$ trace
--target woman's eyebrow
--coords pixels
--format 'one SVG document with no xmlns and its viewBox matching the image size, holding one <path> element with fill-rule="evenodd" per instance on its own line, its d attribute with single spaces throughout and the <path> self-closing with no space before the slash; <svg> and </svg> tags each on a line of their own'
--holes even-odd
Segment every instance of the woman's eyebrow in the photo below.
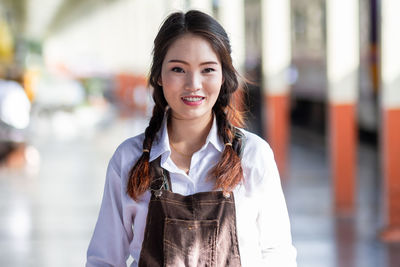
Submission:
<svg viewBox="0 0 400 267">
<path fill-rule="evenodd" d="M 207 62 L 203 62 L 199 65 L 207 65 L 211 64 L 218 65 L 218 62 L 212 61 L 205 61 Z"/>
<path fill-rule="evenodd" d="M 190 65 L 189 63 L 183 60 L 176 59 L 172 59 L 167 62 L 169 63 L 181 63 L 186 65 Z M 208 61 L 200 63 L 200 65 L 207 65 L 211 64 L 218 65 L 218 62 L 214 61 Z"/>
<path fill-rule="evenodd" d="M 187 65 L 189 65 L 189 63 L 185 61 L 177 59 L 172 59 L 167 62 L 169 63 L 181 63 Z"/>
</svg>

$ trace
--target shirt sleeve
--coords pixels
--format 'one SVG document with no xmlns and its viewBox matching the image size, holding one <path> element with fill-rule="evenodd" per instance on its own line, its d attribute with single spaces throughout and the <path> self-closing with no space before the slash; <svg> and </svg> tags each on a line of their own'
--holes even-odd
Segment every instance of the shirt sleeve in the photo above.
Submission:
<svg viewBox="0 0 400 267">
<path fill-rule="evenodd" d="M 286 204 L 281 185 L 279 174 L 272 151 L 268 146 L 267 158 L 265 163 L 266 168 L 263 178 L 259 187 L 260 204 L 257 222 L 260 234 L 260 243 L 263 262 L 263 266 L 275 266 L 296 267 L 296 250 L 292 244 L 290 225 Z"/>
<path fill-rule="evenodd" d="M 120 173 L 118 169 L 114 155 L 109 164 L 107 170 L 106 179 L 101 207 L 96 225 L 87 253 L 87 258 L 86 267 L 103 267 L 110 266 L 123 267 L 127 266 L 126 261 L 129 255 L 129 241 L 132 237 L 132 230 L 124 227 L 123 219 L 122 196 L 122 189 Z"/>
</svg>

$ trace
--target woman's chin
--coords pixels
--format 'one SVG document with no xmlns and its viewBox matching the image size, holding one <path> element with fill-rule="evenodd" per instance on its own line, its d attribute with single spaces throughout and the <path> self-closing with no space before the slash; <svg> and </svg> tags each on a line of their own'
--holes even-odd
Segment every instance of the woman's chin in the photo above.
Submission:
<svg viewBox="0 0 400 267">
<path fill-rule="evenodd" d="M 178 112 L 180 113 L 172 111 L 171 115 L 172 119 L 182 121 L 189 121 L 204 120 L 208 120 L 212 118 L 212 111 L 206 111 L 206 112 L 198 110 L 194 111 L 195 110 L 190 110 L 192 111 Z"/>
</svg>

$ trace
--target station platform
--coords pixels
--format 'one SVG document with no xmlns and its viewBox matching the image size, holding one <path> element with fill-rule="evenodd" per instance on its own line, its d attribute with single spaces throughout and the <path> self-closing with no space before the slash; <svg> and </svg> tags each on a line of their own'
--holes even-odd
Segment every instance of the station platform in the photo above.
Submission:
<svg viewBox="0 0 400 267">
<path fill-rule="evenodd" d="M 360 141 L 357 155 L 358 159 L 357 174 L 357 188 L 354 214 L 344 217 L 335 216 L 333 200 L 333 192 L 327 147 L 327 139 L 322 135 L 306 129 L 292 126 L 290 151 L 289 174 L 283 184 L 291 221 L 293 240 L 298 252 L 298 266 L 307 267 L 371 267 L 375 266 L 390 267 L 400 267 L 400 244 L 391 244 L 380 242 L 379 234 L 383 227 L 383 193 L 381 175 L 379 164 L 380 160 L 377 145 L 366 142 Z"/>
<path fill-rule="evenodd" d="M 144 130 L 147 120 L 141 117 L 112 120 L 99 126 L 95 131 L 80 131 L 67 135 L 39 129 L 32 137 L 31 144 L 39 151 L 41 159 L 40 167 L 35 170 L 13 170 L 4 168 L 0 168 L 0 266 L 5 267 L 35 266 L 42 267 L 84 266 L 87 247 L 94 228 L 100 206 L 107 163 L 117 146 L 126 138 L 137 134 Z M 293 241 L 298 251 L 298 267 L 400 267 L 400 245 L 379 242 L 378 234 L 382 226 L 382 191 L 378 156 L 376 146 L 360 142 L 358 154 L 358 178 L 356 210 L 352 217 L 340 218 L 336 217 L 333 211 L 329 162 L 325 137 L 306 129 L 293 126 L 291 132 L 290 157 L 288 174 L 282 181 L 291 220 Z M 46 123 L 40 128 L 48 129 Z"/>
</svg>

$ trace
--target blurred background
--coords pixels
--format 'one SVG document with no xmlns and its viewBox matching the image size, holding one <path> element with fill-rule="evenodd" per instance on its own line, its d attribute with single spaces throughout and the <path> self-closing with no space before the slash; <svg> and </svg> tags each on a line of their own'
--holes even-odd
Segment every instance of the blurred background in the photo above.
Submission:
<svg viewBox="0 0 400 267">
<path fill-rule="evenodd" d="M 247 128 L 265 138 L 274 149 L 291 218 L 293 241 L 298 251 L 298 267 L 400 267 L 400 54 L 400 39 L 397 31 L 400 26 L 400 2 L 396 0 L 76 0 L 0 0 L 0 266 L 84 266 L 87 247 L 92 234 L 100 207 L 107 163 L 119 143 L 145 130 L 152 108 L 151 91 L 147 86 L 146 79 L 151 61 L 152 42 L 163 19 L 174 10 L 200 9 L 217 18 L 226 29 L 231 39 L 235 66 L 243 76 L 252 81 L 238 97 L 243 99 L 248 109 Z"/>
</svg>

